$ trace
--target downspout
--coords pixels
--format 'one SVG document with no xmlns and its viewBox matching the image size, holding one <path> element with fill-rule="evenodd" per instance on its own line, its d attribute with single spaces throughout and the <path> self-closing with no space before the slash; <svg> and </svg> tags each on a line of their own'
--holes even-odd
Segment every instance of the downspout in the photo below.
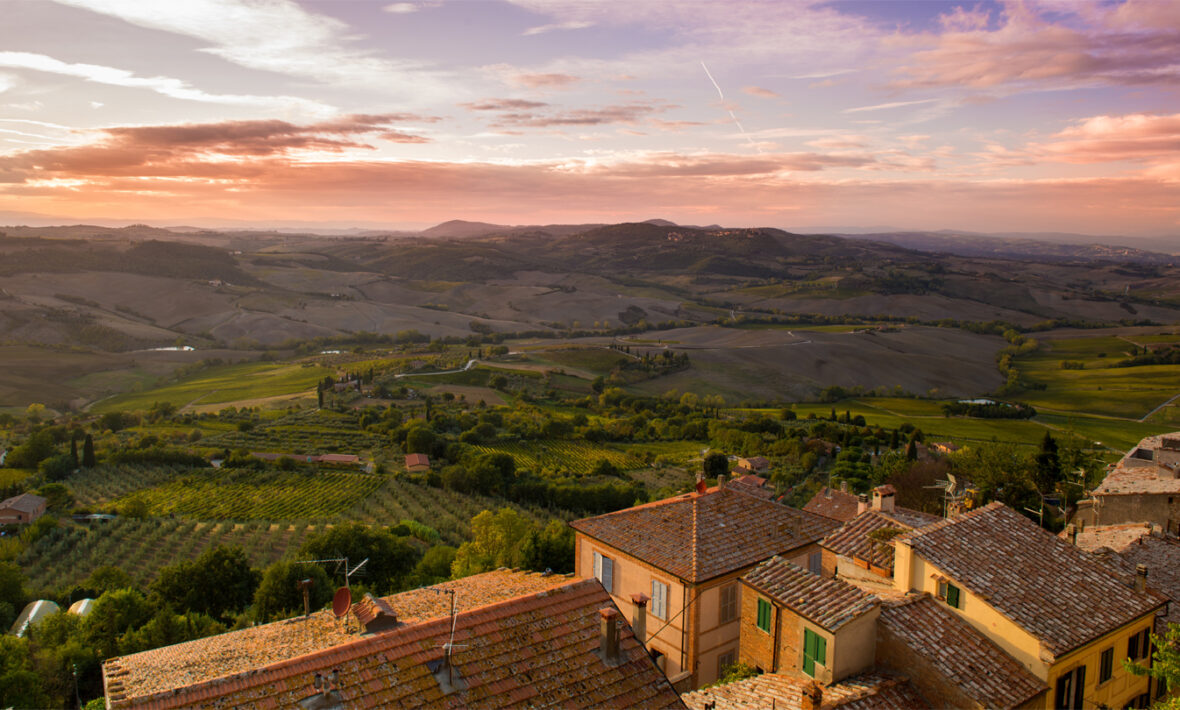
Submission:
<svg viewBox="0 0 1180 710">
<path fill-rule="evenodd" d="M 688 584 L 682 580 L 682 613 L 684 617 L 682 624 L 681 661 L 681 673 L 685 672 L 687 663 L 687 646 L 688 626 L 690 622 L 690 618 L 688 614 L 688 600 L 687 598 Z"/>
<path fill-rule="evenodd" d="M 774 637 L 772 653 L 772 667 L 769 672 L 774 673 L 779 673 L 779 651 L 780 645 L 781 619 L 781 610 L 775 605 L 776 616 Z"/>
</svg>

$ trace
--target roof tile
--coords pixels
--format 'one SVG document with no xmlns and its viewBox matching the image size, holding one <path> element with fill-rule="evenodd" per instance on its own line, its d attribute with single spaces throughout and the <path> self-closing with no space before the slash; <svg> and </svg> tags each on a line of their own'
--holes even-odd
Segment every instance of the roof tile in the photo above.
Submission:
<svg viewBox="0 0 1180 710">
<path fill-rule="evenodd" d="M 709 489 L 703 493 L 690 493 L 570 523 L 576 530 L 689 582 L 700 582 L 744 568 L 772 556 L 816 542 L 835 527 L 834 521 L 726 487 Z"/>
</svg>

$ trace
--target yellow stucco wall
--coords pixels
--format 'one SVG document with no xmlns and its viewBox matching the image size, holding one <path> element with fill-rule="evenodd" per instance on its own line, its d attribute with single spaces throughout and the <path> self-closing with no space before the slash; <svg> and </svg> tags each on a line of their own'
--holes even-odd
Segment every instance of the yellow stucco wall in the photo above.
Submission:
<svg viewBox="0 0 1180 710">
<path fill-rule="evenodd" d="M 945 608 L 956 613 L 1047 683 L 1049 690 L 1044 699 L 1047 707 L 1052 707 L 1057 678 L 1083 664 L 1087 665 L 1084 695 L 1090 707 L 1107 706 L 1120 709 L 1137 695 L 1148 692 L 1148 678 L 1128 674 L 1122 667 L 1129 638 L 1145 628 L 1151 628 L 1155 614 L 1147 614 L 1059 658 L 1054 658 L 1042 646 L 1040 640 L 989 605 L 983 598 L 957 584 L 960 590 L 959 609 Z M 954 579 L 903 544 L 898 544 L 895 551 L 895 589 L 899 591 L 918 590 L 937 597 L 939 577 L 954 581 Z M 1112 679 L 1102 684 L 1098 683 L 1101 652 L 1112 646 L 1115 650 Z"/>
</svg>

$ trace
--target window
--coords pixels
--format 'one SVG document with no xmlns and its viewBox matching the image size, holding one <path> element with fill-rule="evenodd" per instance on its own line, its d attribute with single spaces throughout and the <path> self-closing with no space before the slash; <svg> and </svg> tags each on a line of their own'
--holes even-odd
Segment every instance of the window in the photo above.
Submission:
<svg viewBox="0 0 1180 710">
<path fill-rule="evenodd" d="M 946 602 L 949 607 L 956 608 L 961 608 L 960 603 L 960 589 L 946 580 L 940 580 L 938 584 L 938 597 Z"/>
<path fill-rule="evenodd" d="M 1144 659 L 1150 655 L 1150 645 L 1149 630 L 1145 629 L 1129 637 L 1127 655 L 1132 660 Z"/>
<path fill-rule="evenodd" d="M 808 570 L 812 573 L 818 576 L 822 576 L 823 571 L 822 566 L 822 552 L 819 551 L 810 552 L 808 563 Z"/>
<path fill-rule="evenodd" d="M 661 671 L 665 671 L 667 657 L 664 652 L 655 648 L 651 648 L 650 654 L 655 664 Z"/>
<path fill-rule="evenodd" d="M 815 677 L 815 665 L 820 664 L 821 666 L 826 664 L 826 639 L 813 631 L 805 628 L 804 631 L 804 643 L 803 670 L 808 676 Z"/>
<path fill-rule="evenodd" d="M 652 579 L 651 606 L 651 611 L 654 616 L 662 620 L 667 620 L 668 616 L 667 604 L 668 592 L 668 585 L 662 582 Z"/>
<path fill-rule="evenodd" d="M 1086 666 L 1081 666 L 1057 678 L 1053 710 L 1072 710 L 1083 707 L 1085 678 Z"/>
<path fill-rule="evenodd" d="M 1100 667 L 1098 681 L 1101 684 L 1111 679 L 1113 674 L 1113 670 L 1114 648 L 1112 647 L 1103 651 L 1100 658 Z"/>
<path fill-rule="evenodd" d="M 737 607 L 738 585 L 734 583 L 721 588 L 720 593 L 719 622 L 726 623 L 734 621 L 737 616 Z"/>
<path fill-rule="evenodd" d="M 719 655 L 717 665 L 717 676 L 719 679 L 723 677 L 727 669 L 736 663 L 736 650 L 729 650 Z"/>
<path fill-rule="evenodd" d="M 613 561 L 609 558 L 597 552 L 593 552 L 594 570 L 594 576 L 608 593 L 613 593 Z"/>
<path fill-rule="evenodd" d="M 768 600 L 759 598 L 757 605 L 757 627 L 761 630 L 769 633 L 771 625 L 771 605 Z"/>
</svg>

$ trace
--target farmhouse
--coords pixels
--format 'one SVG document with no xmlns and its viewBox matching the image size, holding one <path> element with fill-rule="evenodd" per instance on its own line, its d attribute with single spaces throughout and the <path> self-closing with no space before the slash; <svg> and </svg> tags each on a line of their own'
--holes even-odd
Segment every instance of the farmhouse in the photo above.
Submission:
<svg viewBox="0 0 1180 710">
<path fill-rule="evenodd" d="M 1170 534 L 1180 535 L 1180 431 L 1167 434 L 1144 438 L 1113 467 L 1099 486 L 1092 491 L 1089 498 L 1079 502 L 1076 520 L 1087 526 L 1151 522 L 1159 525 Z"/>
<path fill-rule="evenodd" d="M 407 454 L 405 458 L 405 466 L 408 472 L 421 472 L 430 470 L 430 461 L 426 454 L 415 453 L 413 454 Z"/>
<path fill-rule="evenodd" d="M 36 521 L 46 510 L 48 502 L 47 498 L 28 493 L 23 493 L 0 502 L 0 525 L 15 524 L 19 525 L 26 524 Z"/>
<path fill-rule="evenodd" d="M 1040 528 L 1026 517 L 998 503 L 894 537 L 894 593 L 929 594 L 942 610 L 962 620 L 1009 655 L 1047 687 L 1053 707 L 1125 707 L 1131 703 L 1147 703 L 1152 679 L 1130 674 L 1121 667 L 1123 657 L 1142 662 L 1149 654 L 1148 633 L 1169 599 L 1145 585 L 1145 577 L 1133 581 L 1115 572 L 1110 566 Z"/>
<path fill-rule="evenodd" d="M 654 665 L 600 584 L 561 576 L 495 571 L 359 604 L 340 622 L 330 610 L 109 660 L 103 664 L 104 687 L 109 708 L 215 708 L 238 707 L 327 708 L 447 707 L 496 708 L 527 706 L 583 708 L 614 707 L 684 708 L 676 692 Z M 453 599 L 457 615 L 448 616 Z"/>
<path fill-rule="evenodd" d="M 762 561 L 776 555 L 819 572 L 821 566 L 820 539 L 836 526 L 836 522 L 727 486 L 723 475 L 714 489 L 698 483 L 698 491 L 571 523 L 575 531 L 575 570 L 578 577 L 598 579 L 622 611 L 636 621 L 638 635 L 667 676 L 678 688 L 693 689 L 718 679 L 722 668 L 738 660 L 741 576 Z"/>
</svg>

